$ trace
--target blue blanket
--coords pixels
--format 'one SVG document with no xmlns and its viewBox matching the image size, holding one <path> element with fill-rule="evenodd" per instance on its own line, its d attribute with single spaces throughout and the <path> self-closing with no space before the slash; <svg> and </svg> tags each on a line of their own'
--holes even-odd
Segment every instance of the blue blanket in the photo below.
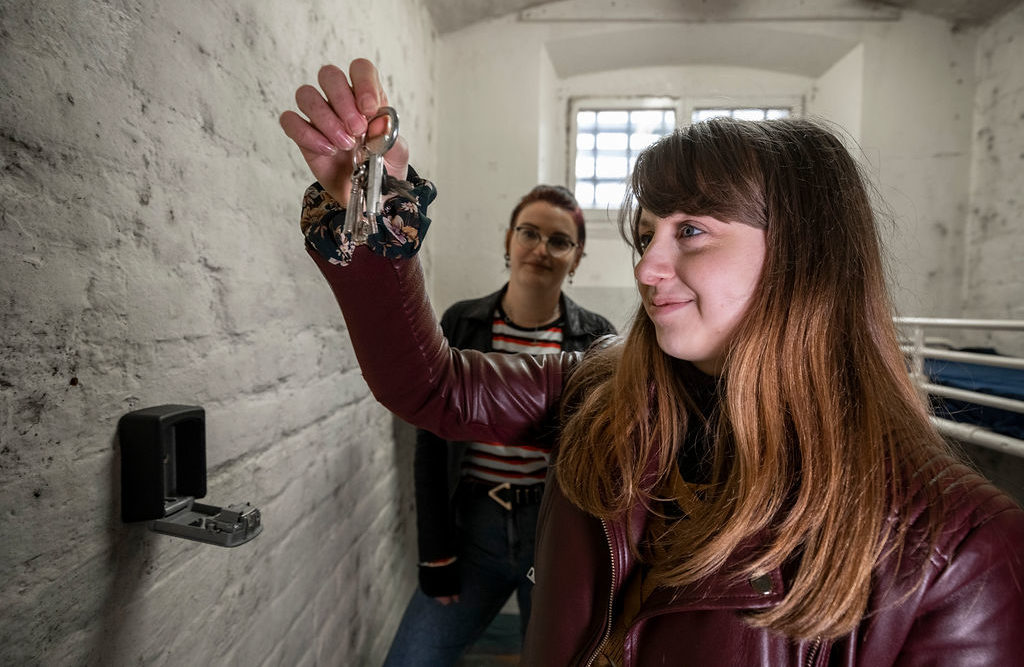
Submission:
<svg viewBox="0 0 1024 667">
<path fill-rule="evenodd" d="M 925 359 L 925 373 L 933 383 L 1018 400 L 1024 400 L 1024 371 L 970 363 Z M 933 404 L 937 416 L 960 422 L 978 425 L 999 433 L 1024 440 L 1024 415 L 1001 409 L 978 405 L 958 400 L 935 397 Z"/>
</svg>

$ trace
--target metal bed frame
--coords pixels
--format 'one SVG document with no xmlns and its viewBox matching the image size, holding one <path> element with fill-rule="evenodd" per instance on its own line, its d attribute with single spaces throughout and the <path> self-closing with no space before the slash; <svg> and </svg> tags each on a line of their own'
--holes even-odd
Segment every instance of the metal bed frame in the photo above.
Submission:
<svg viewBox="0 0 1024 667">
<path fill-rule="evenodd" d="M 901 346 L 909 361 L 911 376 L 922 391 L 930 395 L 962 401 L 1024 414 L 1024 401 L 956 388 L 933 383 L 924 372 L 924 359 L 956 361 L 1010 369 L 1024 370 L 1024 358 L 1011 356 L 994 355 L 957 351 L 933 346 L 944 341 L 925 338 L 925 330 L 933 328 L 986 330 L 991 331 L 1024 331 L 1024 320 L 995 320 L 939 318 L 900 317 L 893 319 L 899 328 L 911 334 L 905 340 L 909 341 Z M 1024 458 L 1024 440 L 997 433 L 980 426 L 961 423 L 933 416 L 932 421 L 944 436 Z"/>
</svg>

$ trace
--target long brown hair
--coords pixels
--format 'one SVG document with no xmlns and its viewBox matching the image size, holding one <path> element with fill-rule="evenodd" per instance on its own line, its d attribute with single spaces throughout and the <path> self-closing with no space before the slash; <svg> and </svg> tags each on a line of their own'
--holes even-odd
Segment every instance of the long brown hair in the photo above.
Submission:
<svg viewBox="0 0 1024 667">
<path fill-rule="evenodd" d="M 709 420 L 695 408 L 700 373 L 692 365 L 662 353 L 644 309 L 639 307 L 626 341 L 590 356 L 570 379 L 566 391 L 556 474 L 567 497 L 584 510 L 602 518 L 624 517 L 639 503 L 655 516 L 669 491 L 681 444 L 694 429 L 707 429 L 710 478 L 688 520 L 673 522 L 643 551 L 659 584 L 686 585 L 718 571 L 729 560 L 737 577 L 753 577 L 783 565 L 796 567 L 790 591 L 779 606 L 751 615 L 750 622 L 799 638 L 832 637 L 851 631 L 866 612 L 873 568 L 889 544 L 900 544 L 909 518 L 898 516 L 915 471 L 925 469 L 944 445 L 928 421 L 927 409 L 909 379 L 892 320 L 876 224 L 866 186 L 856 163 L 837 137 L 817 123 L 801 120 L 750 122 L 716 119 L 688 127 L 660 140 L 638 157 L 621 228 L 637 253 L 640 247 L 636 232 L 641 208 L 661 217 L 680 212 L 759 226 L 766 230 L 766 254 L 762 275 L 748 309 L 734 333 L 718 385 L 715 417 Z"/>
</svg>

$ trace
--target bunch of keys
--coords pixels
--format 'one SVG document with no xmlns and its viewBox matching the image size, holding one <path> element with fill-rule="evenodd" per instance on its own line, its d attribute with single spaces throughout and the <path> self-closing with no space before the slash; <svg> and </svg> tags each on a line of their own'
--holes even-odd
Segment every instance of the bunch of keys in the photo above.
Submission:
<svg viewBox="0 0 1024 667">
<path fill-rule="evenodd" d="M 368 121 L 367 132 L 359 140 L 359 144 L 353 152 L 353 162 L 352 187 L 344 223 L 343 232 L 349 235 L 353 242 L 357 244 L 365 243 L 380 211 L 380 201 L 383 177 L 383 156 L 395 143 L 398 133 L 398 119 L 396 111 L 390 107 L 382 107 L 375 116 Z M 371 130 L 380 124 L 382 118 L 385 123 L 384 133 L 370 135 Z"/>
</svg>

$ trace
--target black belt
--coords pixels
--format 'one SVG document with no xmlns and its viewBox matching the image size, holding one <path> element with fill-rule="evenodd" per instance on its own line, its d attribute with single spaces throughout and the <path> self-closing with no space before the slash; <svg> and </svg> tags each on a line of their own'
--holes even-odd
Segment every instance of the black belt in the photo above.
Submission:
<svg viewBox="0 0 1024 667">
<path fill-rule="evenodd" d="M 475 495 L 485 495 L 509 512 L 515 507 L 539 504 L 543 496 L 544 484 L 540 483 L 527 486 L 523 485 L 513 485 L 508 482 L 495 485 L 493 483 L 471 477 L 467 477 L 462 481 L 466 482 L 467 491 Z"/>
</svg>

